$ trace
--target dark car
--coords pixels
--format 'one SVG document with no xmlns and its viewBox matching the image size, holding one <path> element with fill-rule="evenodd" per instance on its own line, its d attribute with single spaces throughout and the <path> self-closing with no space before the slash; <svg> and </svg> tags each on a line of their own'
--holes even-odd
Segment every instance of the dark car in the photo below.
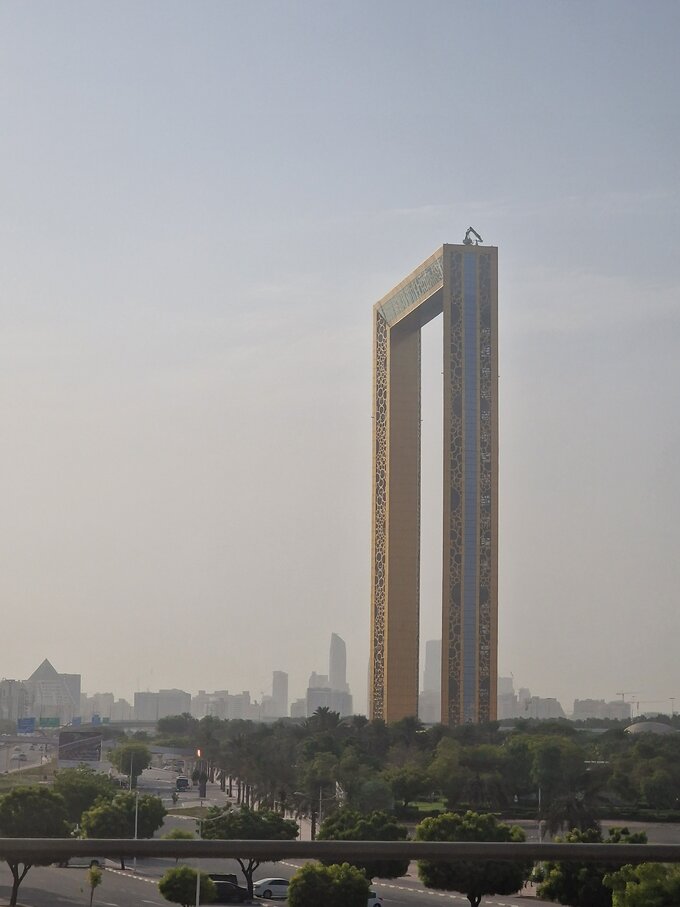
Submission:
<svg viewBox="0 0 680 907">
<path fill-rule="evenodd" d="M 222 904 L 231 903 L 243 903 L 250 900 L 249 893 L 247 889 L 233 882 L 218 878 L 211 874 L 210 877 L 213 881 L 216 888 L 216 897 L 214 903 Z"/>
</svg>

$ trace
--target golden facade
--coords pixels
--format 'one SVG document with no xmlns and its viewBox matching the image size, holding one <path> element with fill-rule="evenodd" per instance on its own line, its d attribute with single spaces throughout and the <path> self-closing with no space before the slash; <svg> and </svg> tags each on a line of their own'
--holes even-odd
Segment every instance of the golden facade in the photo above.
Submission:
<svg viewBox="0 0 680 907">
<path fill-rule="evenodd" d="M 442 636 L 442 721 L 447 724 L 492 720 L 496 715 L 498 527 L 498 427 L 497 248 L 463 244 L 443 246 L 374 306 L 374 378 L 371 687 L 369 709 L 371 717 L 393 721 L 417 714 L 418 693 L 420 513 L 420 328 L 442 313 L 444 322 L 444 434 Z"/>
</svg>

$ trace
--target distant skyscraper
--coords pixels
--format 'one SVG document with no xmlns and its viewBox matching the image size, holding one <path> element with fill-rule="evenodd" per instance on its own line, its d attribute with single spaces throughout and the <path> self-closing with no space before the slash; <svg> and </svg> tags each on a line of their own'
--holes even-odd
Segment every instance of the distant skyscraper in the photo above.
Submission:
<svg viewBox="0 0 680 907">
<path fill-rule="evenodd" d="M 423 683 L 423 690 L 430 692 L 441 693 L 441 665 L 442 643 L 441 639 L 427 641 L 425 647 L 425 661 Z"/>
<path fill-rule="evenodd" d="M 441 640 L 428 640 L 425 647 L 425 661 L 423 681 L 423 689 L 419 696 L 419 705 L 418 716 L 425 724 L 433 724 L 441 722 L 441 657 L 442 647 Z"/>
<path fill-rule="evenodd" d="M 274 713 L 276 717 L 286 717 L 288 714 L 288 673 L 281 671 L 274 671 L 272 683 L 272 697 L 274 709 Z"/>
<path fill-rule="evenodd" d="M 443 541 L 441 721 L 451 725 L 492 720 L 496 714 L 498 525 L 498 407 L 497 248 L 473 245 L 467 233 L 463 245 L 444 245 L 374 306 L 373 515 L 372 553 L 371 674 L 370 716 L 392 722 L 418 713 L 419 653 L 420 525 L 421 327 L 443 313 Z"/>
<path fill-rule="evenodd" d="M 59 674 L 46 658 L 28 679 L 23 682 L 27 697 L 26 708 L 28 715 L 43 719 L 48 718 L 57 719 L 63 724 L 69 724 L 74 717 L 80 716 L 80 675 L 72 674 Z"/>
<path fill-rule="evenodd" d="M 329 683 L 332 690 L 343 692 L 347 692 L 346 671 L 346 646 L 344 640 L 336 634 L 332 632 L 330 645 L 329 666 Z"/>
</svg>

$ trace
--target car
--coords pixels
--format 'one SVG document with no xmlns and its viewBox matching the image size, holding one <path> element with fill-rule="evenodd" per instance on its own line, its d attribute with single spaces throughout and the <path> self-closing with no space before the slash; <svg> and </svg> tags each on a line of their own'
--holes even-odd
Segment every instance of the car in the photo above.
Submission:
<svg viewBox="0 0 680 907">
<path fill-rule="evenodd" d="M 287 898 L 288 892 L 289 880 L 278 878 L 267 878 L 255 882 L 253 886 L 253 893 L 258 897 L 269 899 L 278 898 Z"/>
<path fill-rule="evenodd" d="M 235 873 L 210 873 L 209 876 L 212 880 L 216 882 L 223 881 L 229 882 L 235 885 L 238 885 L 238 879 Z"/>
<path fill-rule="evenodd" d="M 19 761 L 27 761 L 28 758 L 26 754 L 26 753 L 21 752 L 18 757 L 19 759 Z"/>
<path fill-rule="evenodd" d="M 210 874 L 210 878 L 213 880 L 216 890 L 216 897 L 214 903 L 243 903 L 250 900 L 250 896 L 247 888 L 240 886 L 233 881 Z"/>
<path fill-rule="evenodd" d="M 369 895 L 367 903 L 367 907 L 382 907 L 383 900 L 381 896 L 377 894 L 374 890 L 369 891 Z"/>
</svg>

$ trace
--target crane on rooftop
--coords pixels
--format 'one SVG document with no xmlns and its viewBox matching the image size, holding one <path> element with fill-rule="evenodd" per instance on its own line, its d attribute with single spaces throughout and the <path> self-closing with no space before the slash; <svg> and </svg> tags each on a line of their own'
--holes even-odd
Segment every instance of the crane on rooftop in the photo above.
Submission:
<svg viewBox="0 0 680 907">
<path fill-rule="evenodd" d="M 474 243 L 476 245 L 483 241 L 483 240 L 480 234 L 470 226 L 465 233 L 465 237 L 462 244 L 468 245 L 472 245 L 473 241 L 470 235 L 473 234 L 476 239 Z"/>
</svg>

